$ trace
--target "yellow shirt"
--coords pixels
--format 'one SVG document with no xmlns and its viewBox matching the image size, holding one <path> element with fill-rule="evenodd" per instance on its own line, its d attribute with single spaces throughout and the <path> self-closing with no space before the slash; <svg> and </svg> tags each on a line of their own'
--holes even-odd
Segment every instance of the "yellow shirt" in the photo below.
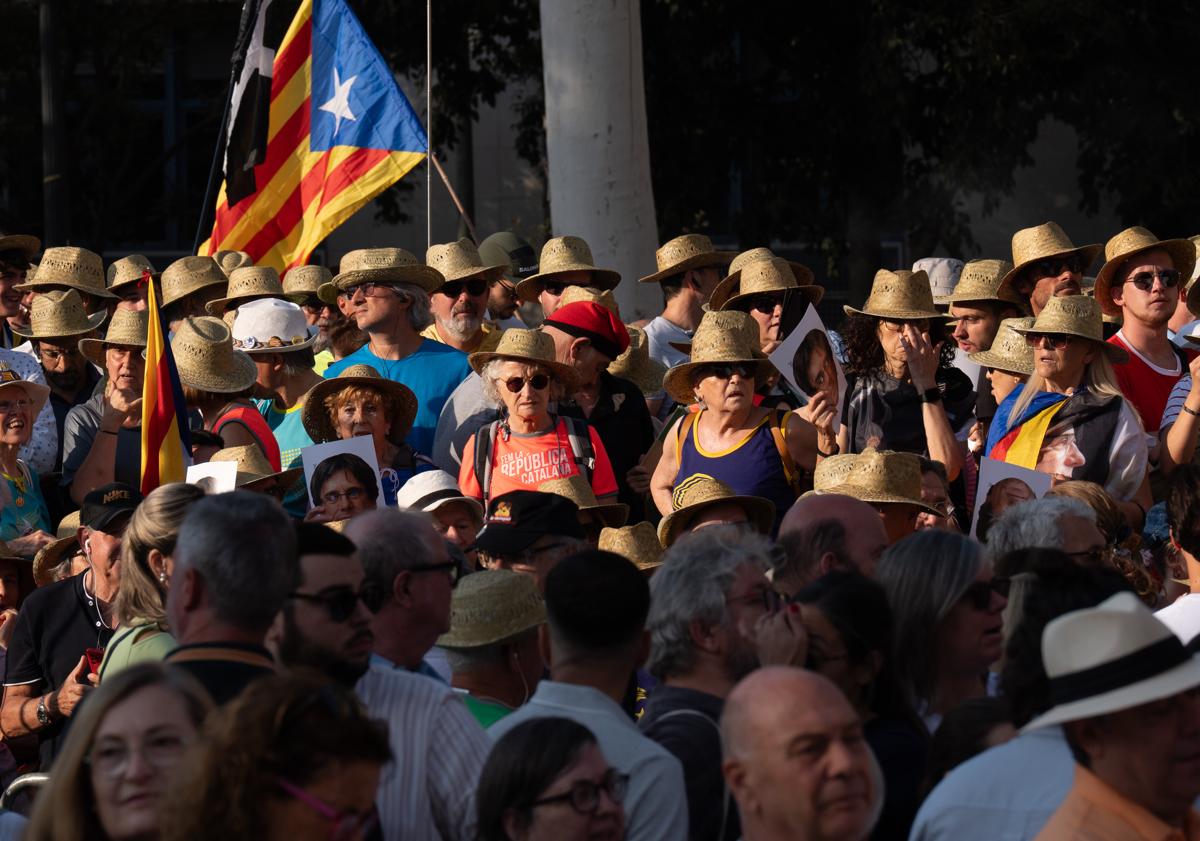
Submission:
<svg viewBox="0 0 1200 841">
<path fill-rule="evenodd" d="M 503 330 L 486 321 L 481 324 L 479 342 L 474 348 L 470 348 L 465 352 L 490 352 L 497 346 Z M 436 320 L 421 332 L 421 336 L 444 344 L 448 344 L 437 330 Z"/>
<path fill-rule="evenodd" d="M 1189 809 L 1182 829 L 1170 826 L 1141 806 L 1124 797 L 1094 774 L 1081 766 L 1076 765 L 1074 784 L 1066 798 L 1037 836 L 1034 841 L 1143 841 L 1200 841 L 1200 815 Z"/>
</svg>

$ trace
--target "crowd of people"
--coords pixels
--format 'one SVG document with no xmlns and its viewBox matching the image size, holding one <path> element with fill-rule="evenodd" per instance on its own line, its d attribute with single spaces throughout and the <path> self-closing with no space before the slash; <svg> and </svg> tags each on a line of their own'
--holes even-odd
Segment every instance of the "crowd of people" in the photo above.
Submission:
<svg viewBox="0 0 1200 841">
<path fill-rule="evenodd" d="M 0 823 L 0 837 L 47 841 L 262 838 L 701 841 L 1200 838 L 1200 501 L 1200 282 L 1200 238 L 1162 240 L 1140 227 L 1080 248 L 1052 221 L 1016 232 L 1009 259 L 922 258 L 910 270 L 880 269 L 865 300 L 828 328 L 806 329 L 789 360 L 776 353 L 826 294 L 808 267 L 761 248 L 726 253 L 701 234 L 676 236 L 655 253 L 662 314 L 627 324 L 613 291 L 621 281 L 578 236 L 553 237 L 538 250 L 511 232 L 431 246 L 423 260 L 398 247 L 351 251 L 337 267 L 299 266 L 282 276 L 239 251 L 181 258 L 160 271 L 140 254 L 110 264 L 83 248 L 47 247 L 29 235 L 0 236 Z M 232 463 L 229 488 L 205 478 L 142 489 L 142 408 L 152 289 L 181 382 L 193 465 Z M 305 455 L 337 441 L 357 447 L 310 464 Z M 1017 473 L 985 486 L 983 469 L 999 462 Z M 1018 477 L 1043 473 L 1048 492 Z"/>
</svg>

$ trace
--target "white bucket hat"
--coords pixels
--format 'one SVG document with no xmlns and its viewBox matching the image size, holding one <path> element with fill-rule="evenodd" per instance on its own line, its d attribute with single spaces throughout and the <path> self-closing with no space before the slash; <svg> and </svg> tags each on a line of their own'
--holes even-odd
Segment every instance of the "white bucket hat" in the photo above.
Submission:
<svg viewBox="0 0 1200 841">
<path fill-rule="evenodd" d="M 1103 715 L 1167 698 L 1200 685 L 1200 656 L 1190 654 L 1180 639 L 1130 592 L 1116 594 L 1094 608 L 1075 611 L 1056 618 L 1047 625 L 1042 636 L 1042 654 L 1055 706 L 1027 724 L 1022 732 Z"/>
<path fill-rule="evenodd" d="M 452 502 L 468 503 L 482 523 L 484 511 L 479 501 L 463 495 L 454 477 L 445 471 L 431 470 L 416 474 L 404 484 L 397 494 L 396 504 L 400 510 L 414 510 L 432 513 L 443 506 Z"/>
<path fill-rule="evenodd" d="M 248 302 L 238 308 L 232 328 L 233 346 L 250 354 L 277 353 L 304 349 L 312 346 L 316 336 L 310 335 L 306 318 L 301 307 L 289 301 L 275 298 L 268 298 Z"/>
</svg>

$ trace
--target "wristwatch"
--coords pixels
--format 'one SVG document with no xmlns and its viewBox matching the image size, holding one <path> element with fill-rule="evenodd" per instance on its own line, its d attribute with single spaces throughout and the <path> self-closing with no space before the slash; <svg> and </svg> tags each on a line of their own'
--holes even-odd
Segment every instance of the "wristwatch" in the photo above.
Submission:
<svg viewBox="0 0 1200 841">
<path fill-rule="evenodd" d="M 931 404 L 940 402 L 942 399 L 942 395 L 940 389 L 936 386 L 933 387 L 922 392 L 920 396 L 920 401 L 925 404 Z"/>
<path fill-rule="evenodd" d="M 42 726 L 49 726 L 52 722 L 47 707 L 46 708 L 45 696 L 39 698 L 36 710 L 37 719 Z"/>
</svg>

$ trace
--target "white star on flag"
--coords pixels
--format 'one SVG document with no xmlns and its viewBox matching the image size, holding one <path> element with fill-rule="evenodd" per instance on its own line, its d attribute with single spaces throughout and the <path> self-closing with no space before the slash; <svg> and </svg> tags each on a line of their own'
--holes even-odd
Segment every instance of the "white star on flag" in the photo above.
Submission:
<svg viewBox="0 0 1200 841">
<path fill-rule="evenodd" d="M 335 91 L 334 96 L 327 102 L 319 106 L 319 110 L 325 111 L 332 114 L 335 119 L 335 137 L 340 127 L 342 118 L 353 121 L 357 119 L 351 111 L 349 105 L 349 95 L 351 87 L 357 79 L 356 75 L 351 77 L 344 82 L 341 81 L 336 66 L 333 71 Z"/>
</svg>

